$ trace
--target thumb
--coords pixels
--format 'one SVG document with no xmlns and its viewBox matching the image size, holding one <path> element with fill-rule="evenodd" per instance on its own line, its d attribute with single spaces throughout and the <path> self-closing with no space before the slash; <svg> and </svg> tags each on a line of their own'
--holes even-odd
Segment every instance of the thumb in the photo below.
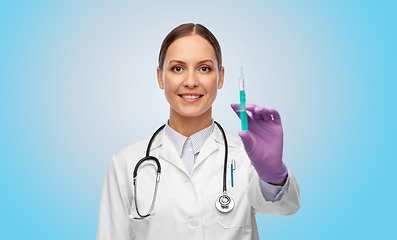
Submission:
<svg viewBox="0 0 397 240">
<path fill-rule="evenodd" d="M 231 108 L 232 108 L 239 118 L 240 118 L 239 108 L 239 104 L 237 104 L 233 103 L 232 105 L 231 103 Z"/>
<path fill-rule="evenodd" d="M 245 149 L 247 153 L 251 152 L 253 149 L 255 144 L 255 140 L 251 135 L 249 131 L 239 131 L 238 134 L 241 138 L 243 142 Z"/>
</svg>

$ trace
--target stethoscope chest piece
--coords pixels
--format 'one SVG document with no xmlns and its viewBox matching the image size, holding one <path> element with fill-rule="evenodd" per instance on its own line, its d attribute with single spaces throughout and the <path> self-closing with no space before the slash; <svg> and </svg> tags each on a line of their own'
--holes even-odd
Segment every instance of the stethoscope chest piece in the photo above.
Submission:
<svg viewBox="0 0 397 240">
<path fill-rule="evenodd" d="M 229 196 L 224 194 L 225 195 L 220 196 L 216 201 L 215 205 L 217 209 L 221 212 L 225 213 L 229 212 L 234 209 L 235 204 L 233 199 Z"/>
</svg>

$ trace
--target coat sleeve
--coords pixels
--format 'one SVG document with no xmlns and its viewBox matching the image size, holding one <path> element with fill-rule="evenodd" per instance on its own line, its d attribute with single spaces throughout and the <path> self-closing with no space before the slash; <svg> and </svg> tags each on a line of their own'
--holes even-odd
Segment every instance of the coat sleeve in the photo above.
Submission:
<svg viewBox="0 0 397 240">
<path fill-rule="evenodd" d="M 129 229 L 129 208 L 130 204 L 126 189 L 128 185 L 127 177 L 125 171 L 125 163 L 116 159 L 115 155 L 113 155 L 109 164 L 104 180 L 100 204 L 97 234 L 97 240 L 125 240 L 134 239 L 133 233 Z"/>
<path fill-rule="evenodd" d="M 253 208 L 257 211 L 261 213 L 269 214 L 274 215 L 293 215 L 299 210 L 300 206 L 300 193 L 298 184 L 292 172 L 288 169 L 288 178 L 286 183 L 288 187 L 278 201 L 273 202 L 264 198 L 262 194 L 259 182 L 260 180 L 258 175 L 253 167 L 252 167 L 250 180 L 248 194 L 249 200 Z"/>
</svg>

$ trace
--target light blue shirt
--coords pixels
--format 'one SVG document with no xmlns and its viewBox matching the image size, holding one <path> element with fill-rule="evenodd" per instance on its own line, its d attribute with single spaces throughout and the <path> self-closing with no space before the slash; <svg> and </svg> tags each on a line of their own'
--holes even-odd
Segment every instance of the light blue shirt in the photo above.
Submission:
<svg viewBox="0 0 397 240">
<path fill-rule="evenodd" d="M 212 124 L 208 127 L 200 131 L 195 133 L 189 137 L 184 136 L 173 129 L 169 126 L 167 121 L 165 128 L 165 134 L 174 146 L 177 152 L 185 166 L 190 176 L 193 169 L 194 164 L 201 149 L 207 139 L 212 133 L 215 127 L 214 121 L 212 119 Z M 264 198 L 268 201 L 274 202 L 280 200 L 285 192 L 289 185 L 289 176 L 284 186 L 278 186 L 270 184 L 261 180 L 259 182 L 262 194 Z"/>
</svg>

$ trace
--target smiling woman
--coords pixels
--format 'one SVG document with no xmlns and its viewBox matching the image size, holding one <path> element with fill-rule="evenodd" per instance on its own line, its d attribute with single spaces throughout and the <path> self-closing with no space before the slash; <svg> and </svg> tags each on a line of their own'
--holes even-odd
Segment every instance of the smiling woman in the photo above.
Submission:
<svg viewBox="0 0 397 240">
<path fill-rule="evenodd" d="M 212 119 L 212 105 L 216 98 L 218 89 L 222 89 L 224 82 L 224 69 L 222 62 L 220 45 L 213 34 L 201 24 L 182 24 L 169 33 L 161 46 L 157 76 L 159 87 L 164 90 L 166 98 L 170 105 L 170 118 L 151 138 L 145 139 L 122 149 L 112 156 L 104 182 L 100 207 L 97 239 L 215 239 L 246 240 L 259 239 L 255 216 L 256 212 L 278 215 L 290 215 L 299 210 L 299 188 L 295 178 L 282 162 L 283 136 L 280 116 L 276 110 L 268 109 L 251 104 L 245 108 L 252 113 L 248 118 L 248 132 L 239 132 L 241 139 L 224 131 L 220 125 Z M 239 116 L 237 104 L 232 104 L 232 108 Z"/>
</svg>

